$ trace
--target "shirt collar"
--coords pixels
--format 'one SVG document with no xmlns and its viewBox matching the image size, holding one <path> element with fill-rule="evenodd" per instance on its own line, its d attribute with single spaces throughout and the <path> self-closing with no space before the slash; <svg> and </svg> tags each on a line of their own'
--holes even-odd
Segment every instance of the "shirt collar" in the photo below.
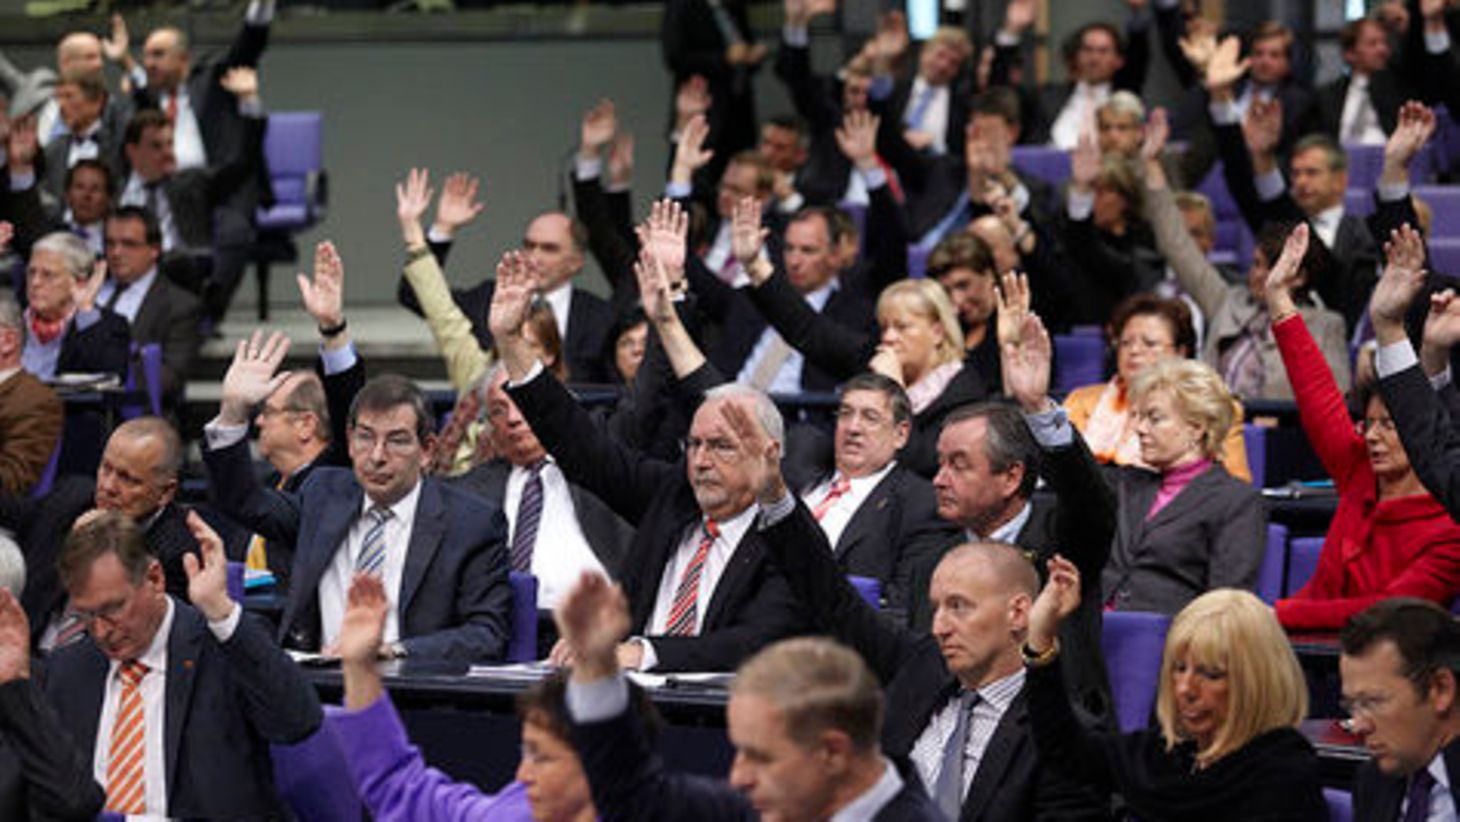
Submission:
<svg viewBox="0 0 1460 822">
<path fill-rule="evenodd" d="M 883 765 L 883 773 L 876 783 L 851 802 L 844 806 L 831 817 L 829 822 L 851 822 L 872 819 L 901 792 L 904 786 L 904 781 L 894 765 L 885 757 L 880 757 Z"/>
<path fill-rule="evenodd" d="M 738 545 L 745 534 L 753 523 L 759 507 L 753 502 L 742 511 L 726 520 L 716 522 L 719 533 L 719 539 L 724 540 L 732 549 Z"/>
<path fill-rule="evenodd" d="M 1441 748 L 1432 759 L 1427 768 L 1428 771 L 1434 779 L 1438 787 L 1447 792 L 1450 790 L 1450 780 L 1444 756 L 1444 748 Z"/>
<path fill-rule="evenodd" d="M 973 540 L 1014 544 L 1032 515 L 1032 504 L 1026 500 L 1019 512 L 1010 520 L 997 528 L 984 539 L 970 530 L 969 535 Z"/>
<path fill-rule="evenodd" d="M 22 370 L 19 366 L 1 370 L 0 371 L 0 384 L 3 384 Z"/>
<path fill-rule="evenodd" d="M 871 474 L 860 477 L 847 477 L 851 490 L 856 493 L 868 492 L 883 480 L 896 466 L 896 459 L 888 462 L 883 468 Z M 839 473 L 833 475 L 833 481 Z"/>
<path fill-rule="evenodd" d="M 414 513 L 418 502 L 423 480 L 419 477 L 411 490 L 405 495 L 387 508 L 391 511 L 393 518 L 400 522 L 409 523 L 413 521 Z M 362 516 L 376 505 L 367 494 L 363 497 L 360 511 Z"/>
<path fill-rule="evenodd" d="M 149 673 L 154 672 L 165 673 L 167 660 L 167 648 L 175 615 L 175 605 L 170 595 L 165 595 L 166 603 L 164 616 L 145 651 L 134 660 L 146 665 Z M 110 674 L 115 677 L 122 662 L 113 659 L 110 664 Z"/>
<path fill-rule="evenodd" d="M 815 310 L 819 313 L 823 310 L 832 293 L 839 289 L 839 280 L 835 276 L 824 285 L 804 295 L 804 300 Z"/>
<path fill-rule="evenodd" d="M 986 684 L 976 689 L 980 699 L 993 707 L 1001 714 L 1006 711 L 1013 700 L 1023 688 L 1025 681 L 1026 669 L 1021 666 L 1013 673 L 1005 677 Z"/>
</svg>

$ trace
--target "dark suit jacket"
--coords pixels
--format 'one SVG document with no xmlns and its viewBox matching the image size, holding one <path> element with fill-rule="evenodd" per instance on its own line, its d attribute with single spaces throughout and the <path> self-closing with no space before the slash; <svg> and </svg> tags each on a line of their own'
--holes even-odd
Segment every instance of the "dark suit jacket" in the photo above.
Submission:
<svg viewBox="0 0 1460 822">
<path fill-rule="evenodd" d="M 245 613 L 229 641 L 221 643 L 213 636 L 202 614 L 184 602 L 174 599 L 174 620 L 168 640 L 164 745 L 169 817 L 273 818 L 282 812 L 274 787 L 268 743 L 296 743 L 314 732 L 322 722 L 322 711 L 314 690 L 291 660 L 271 642 L 266 631 Z M 69 732 L 88 751 L 97 736 L 110 663 L 88 636 L 52 654 L 47 666 L 44 690 Z"/>
<path fill-rule="evenodd" d="M 100 319 L 85 329 L 79 329 L 73 319 L 69 324 L 61 345 L 56 368 L 56 373 L 115 373 L 119 379 L 125 379 L 130 364 L 128 355 L 131 341 L 130 325 L 125 318 L 105 309 L 100 309 Z"/>
<path fill-rule="evenodd" d="M 183 249 L 173 249 L 196 254 L 209 253 L 222 242 L 236 238 L 215 237 L 215 210 L 228 204 L 239 193 L 248 191 L 261 172 L 263 143 L 268 121 L 263 117 L 240 117 L 239 144 L 228 154 L 220 155 L 209 152 L 210 165 L 205 168 L 191 168 L 176 172 L 163 181 L 161 194 L 166 197 Z M 256 195 L 248 193 L 242 199 L 256 200 Z"/>
<path fill-rule="evenodd" d="M 1380 380 L 1379 387 L 1416 474 L 1424 485 L 1446 508 L 1456 521 L 1460 521 L 1460 431 L 1455 426 L 1460 400 L 1453 385 L 1447 387 L 1441 395 L 1436 394 L 1420 366 L 1416 365 Z"/>
<path fill-rule="evenodd" d="M 200 327 L 201 305 L 197 297 L 174 284 L 159 271 L 140 306 L 131 325 L 132 340 L 139 344 L 160 343 L 162 347 L 162 388 L 166 404 L 175 405 L 181 397 L 202 343 Z"/>
<path fill-rule="evenodd" d="M 570 482 L 568 487 L 577 521 L 589 546 L 611 576 L 618 579 L 623 571 L 623 561 L 634 534 L 634 529 L 596 496 L 585 488 Z M 447 481 L 454 486 L 483 497 L 501 508 L 504 504 L 507 482 L 512 466 L 504 459 L 500 458 L 477 466 L 462 476 Z"/>
<path fill-rule="evenodd" d="M 506 650 L 512 593 L 507 581 L 508 565 L 504 547 L 506 521 L 497 507 L 426 476 L 422 482 L 396 606 L 402 641 L 410 656 L 487 662 L 500 659 Z M 246 440 L 225 448 L 204 452 L 209 478 L 225 513 L 268 540 L 295 545 L 291 584 L 280 626 L 280 638 L 289 646 L 317 651 L 321 636 L 318 585 L 363 508 L 364 493 L 351 471 L 340 468 L 319 468 L 311 472 L 295 494 L 261 487 L 251 467 Z"/>
<path fill-rule="evenodd" d="M 668 820 L 754 820 L 760 818 L 747 796 L 724 781 L 700 776 L 670 772 L 644 732 L 631 700 L 630 708 L 622 714 L 600 722 L 573 724 L 571 736 L 589 782 L 594 804 L 602 819 Z M 936 806 L 929 800 L 915 774 L 902 767 L 903 789 L 871 819 L 877 822 L 934 822 L 945 819 Z"/>
<path fill-rule="evenodd" d="M 1355 780 L 1353 819 L 1357 822 L 1394 822 L 1399 819 L 1400 808 L 1408 788 L 1408 776 L 1388 776 L 1379 771 L 1373 760 L 1364 762 L 1359 768 Z M 1442 750 L 1446 770 L 1449 775 L 1451 797 L 1456 807 L 1460 809 L 1460 741 L 1453 741 Z"/>
<path fill-rule="evenodd" d="M 730 42 L 722 31 L 707 0 L 671 0 L 664 5 L 660 36 L 664 62 L 674 77 L 675 87 L 695 74 L 707 79 L 712 104 L 707 114 L 710 131 L 707 146 L 714 150 L 714 156 L 695 178 L 707 190 L 711 190 L 735 152 L 754 147 L 758 138 L 757 117 L 754 99 L 753 76 L 759 67 L 732 66 L 725 57 Z M 740 39 L 753 44 L 756 38 L 748 20 L 748 3 L 743 0 L 725 0 L 721 4 Z"/>
<path fill-rule="evenodd" d="M 608 302 L 582 289 L 574 287 L 569 312 L 566 337 L 563 341 L 563 352 L 569 371 L 570 380 L 576 383 L 610 383 L 615 381 L 609 376 L 611 370 L 613 337 L 616 320 L 613 310 Z M 452 295 L 457 305 L 471 321 L 473 332 L 484 351 L 490 351 L 493 343 L 487 320 L 495 283 L 494 279 L 487 279 L 468 289 L 452 288 Z M 403 275 L 398 283 L 397 298 L 399 303 L 419 316 L 422 312 L 413 289 Z"/>
<path fill-rule="evenodd" d="M 11 222 L 15 230 L 11 245 L 16 253 L 23 257 L 28 257 L 31 245 L 42 236 L 55 228 L 55 221 L 50 218 L 40 196 L 42 186 L 38 183 L 25 190 L 11 191 L 8 183 L 10 171 L 7 165 L 0 165 L 0 180 L 6 181 L 4 185 L 0 185 L 0 220 Z M 44 155 L 40 155 L 35 172 L 39 181 L 44 172 Z"/>
<path fill-rule="evenodd" d="M 673 463 L 650 459 L 605 436 L 566 390 L 550 374 L 542 373 L 523 385 L 509 388 L 510 396 L 570 481 L 592 492 L 638 530 L 625 558 L 623 584 L 632 611 L 632 632 L 641 635 L 647 630 L 664 572 L 687 531 L 703 517 L 689 482 L 683 460 Z M 706 606 L 700 635 L 691 637 L 652 636 L 659 670 L 731 670 L 766 643 L 799 632 L 806 620 L 781 577 L 769 566 L 761 533 L 752 527 L 737 545 Z"/>
<path fill-rule="evenodd" d="M 104 108 L 100 117 L 100 127 L 94 137 L 99 151 L 96 159 L 104 164 L 111 170 L 114 180 L 124 181 L 123 170 L 124 164 L 122 148 L 125 125 L 130 115 L 130 108 L 119 106 L 110 100 Z M 65 201 L 65 181 L 69 168 L 67 161 L 72 143 L 77 139 L 69 132 L 52 141 L 44 147 L 46 175 L 42 182 L 47 193 L 60 203 Z"/>
<path fill-rule="evenodd" d="M 1319 132 L 1340 140 L 1341 118 L 1352 75 L 1346 73 L 1329 83 L 1316 89 L 1310 106 L 1301 121 L 1300 134 Z M 1398 110 L 1405 100 L 1414 95 L 1406 95 L 1399 78 L 1393 71 L 1385 70 L 1370 76 L 1369 91 L 1371 102 L 1379 119 L 1379 125 L 1386 135 L 1392 133 L 1397 124 Z"/>
<path fill-rule="evenodd" d="M 933 716 L 959 691 L 933 636 L 892 627 L 865 603 L 846 580 L 832 558 L 823 533 L 803 505 L 798 503 L 794 512 L 762 532 L 772 558 L 817 623 L 816 628 L 857 650 L 883 684 L 887 709 L 882 736 L 882 750 L 897 761 L 907 763 L 915 743 Z M 963 805 L 960 820 L 971 820 L 1100 819 L 1098 799 L 1041 765 L 1031 735 L 1025 698 L 1022 691 L 1005 713 L 988 744 Z"/>
<path fill-rule="evenodd" d="M 149 550 L 162 564 L 165 573 L 167 592 L 182 601 L 188 601 L 188 579 L 183 560 L 185 554 L 199 555 L 198 543 L 186 525 L 187 509 L 172 501 L 162 508 L 149 523 L 144 534 Z"/>
<path fill-rule="evenodd" d="M 22 679 L 0 685 L 0 817 L 13 820 L 33 818 L 72 820 L 91 820 L 101 809 L 105 800 L 104 791 L 93 781 L 90 752 L 76 743 L 32 679 Z"/>
</svg>

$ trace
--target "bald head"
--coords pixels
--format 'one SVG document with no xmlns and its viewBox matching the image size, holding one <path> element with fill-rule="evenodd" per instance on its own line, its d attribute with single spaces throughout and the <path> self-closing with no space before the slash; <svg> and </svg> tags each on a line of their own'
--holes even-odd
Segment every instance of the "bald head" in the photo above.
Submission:
<svg viewBox="0 0 1460 822">
<path fill-rule="evenodd" d="M 946 553 L 938 565 L 939 570 L 945 566 L 976 569 L 994 582 L 997 591 L 1011 595 L 1025 594 L 1032 598 L 1038 595 L 1040 584 L 1036 568 L 1025 552 L 1017 547 L 1001 543 L 967 543 L 955 547 Z"/>
<path fill-rule="evenodd" d="M 75 73 L 100 76 L 103 69 L 103 55 L 101 39 L 89 32 L 73 32 L 64 36 L 57 45 L 57 66 L 59 74 L 64 75 Z"/>
<path fill-rule="evenodd" d="M 178 28 L 166 26 L 152 32 L 145 41 L 143 52 L 143 65 L 147 75 L 149 88 L 169 93 L 174 92 L 185 79 L 190 68 L 187 36 Z"/>
</svg>

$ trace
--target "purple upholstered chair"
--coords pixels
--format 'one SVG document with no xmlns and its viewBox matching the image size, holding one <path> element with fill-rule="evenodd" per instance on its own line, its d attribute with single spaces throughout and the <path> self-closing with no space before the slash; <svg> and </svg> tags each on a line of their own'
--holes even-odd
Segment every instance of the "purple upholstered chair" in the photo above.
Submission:
<svg viewBox="0 0 1460 822">
<path fill-rule="evenodd" d="M 1291 596 L 1303 587 L 1311 578 L 1316 571 L 1324 541 L 1322 537 L 1292 538 L 1288 543 L 1287 572 L 1285 591 L 1287 596 Z"/>
<path fill-rule="evenodd" d="M 1114 611 L 1103 614 L 1102 647 L 1111 687 L 1117 721 L 1122 732 L 1134 732 L 1148 727 L 1156 695 L 1165 638 L 1172 617 L 1165 614 L 1149 612 Z"/>
<path fill-rule="evenodd" d="M 1323 792 L 1329 811 L 1330 822 L 1351 822 L 1353 817 L 1352 800 L 1352 795 L 1347 791 L 1331 788 L 1324 788 Z"/>
<path fill-rule="evenodd" d="M 848 575 L 847 579 L 862 597 L 873 609 L 880 610 L 880 600 L 881 584 L 878 579 L 871 577 Z"/>
<path fill-rule="evenodd" d="M 147 405 L 131 403 L 122 406 L 120 413 L 123 419 L 129 420 L 147 414 L 162 415 L 162 346 L 158 343 L 138 344 L 134 342 L 132 346 L 131 366 L 123 387 L 127 393 L 145 391 Z"/>
<path fill-rule="evenodd" d="M 270 264 L 278 262 L 294 262 L 299 258 L 292 236 L 319 223 L 325 215 L 327 198 L 327 177 L 323 167 L 322 136 L 322 114 L 317 111 L 296 111 L 270 114 L 264 147 L 275 203 L 267 209 L 260 208 L 256 215 L 258 234 L 253 256 L 256 265 L 259 319 L 268 319 L 268 285 Z"/>
<path fill-rule="evenodd" d="M 1055 148 L 1038 146 L 1015 146 L 1011 152 L 1011 162 L 1015 167 L 1032 176 L 1056 185 L 1064 182 L 1069 179 L 1071 164 L 1069 154 L 1063 150 Z"/>
<path fill-rule="evenodd" d="M 1433 218 L 1431 229 L 1431 238 L 1460 238 L 1460 185 L 1447 185 L 1445 186 L 1416 186 L 1412 192 L 1432 208 Z"/>
<path fill-rule="evenodd" d="M 1251 423 L 1243 423 L 1243 440 L 1250 472 L 1252 485 L 1256 488 L 1260 489 L 1265 487 L 1265 476 L 1267 428 Z"/>
<path fill-rule="evenodd" d="M 1054 371 L 1052 389 L 1054 393 L 1063 394 L 1084 385 L 1101 382 L 1104 375 L 1105 341 L 1099 336 L 1084 334 L 1063 334 L 1053 336 L 1054 354 Z"/>
<path fill-rule="evenodd" d="M 509 582 L 512 588 L 513 602 L 511 617 L 511 631 L 505 661 L 511 663 L 529 662 L 537 659 L 538 625 L 538 579 L 530 574 L 513 571 L 509 573 Z"/>
<path fill-rule="evenodd" d="M 1269 523 L 1267 530 L 1266 548 L 1255 587 L 1254 593 L 1267 604 L 1271 605 L 1283 595 L 1283 582 L 1286 565 L 1288 530 L 1283 524 Z"/>
<path fill-rule="evenodd" d="M 1460 275 L 1460 237 L 1451 237 L 1441 238 L 1437 237 L 1429 241 L 1428 246 L 1433 267 L 1436 272 L 1451 275 Z"/>
</svg>

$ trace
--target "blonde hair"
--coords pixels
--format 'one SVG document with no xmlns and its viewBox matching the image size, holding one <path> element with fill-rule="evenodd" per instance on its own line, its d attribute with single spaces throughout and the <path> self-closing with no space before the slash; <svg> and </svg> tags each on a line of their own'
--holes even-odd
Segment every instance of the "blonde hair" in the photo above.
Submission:
<svg viewBox="0 0 1460 822">
<path fill-rule="evenodd" d="M 1177 614 L 1168 631 L 1162 660 L 1156 703 L 1157 717 L 1168 751 L 1185 739 L 1177 725 L 1177 712 L 1172 673 L 1177 660 L 1186 657 L 1193 666 L 1211 667 L 1225 673 L 1228 685 L 1226 717 L 1208 745 L 1196 752 L 1197 762 L 1207 765 L 1238 750 L 1263 733 L 1283 727 L 1296 727 L 1307 714 L 1307 685 L 1291 646 L 1272 609 L 1248 591 L 1220 588 L 1197 597 Z"/>
<path fill-rule="evenodd" d="M 882 291 L 877 303 L 876 310 L 879 326 L 885 326 L 888 314 L 895 307 L 900 307 L 942 327 L 945 344 L 938 349 L 936 366 L 960 360 L 964 357 L 964 336 L 953 305 L 944 288 L 934 280 L 925 279 L 904 279 L 890 285 Z"/>
<path fill-rule="evenodd" d="M 1181 358 L 1171 358 L 1146 366 L 1131 381 L 1129 394 L 1132 404 L 1137 404 L 1154 391 L 1163 390 L 1170 393 L 1177 413 L 1185 420 L 1201 429 L 1200 448 L 1205 457 L 1216 460 L 1221 456 L 1224 439 L 1233 425 L 1236 402 L 1220 376 L 1208 365 L 1199 361 Z"/>
<path fill-rule="evenodd" d="M 965 60 L 973 53 L 973 44 L 966 31 L 958 26 L 941 26 L 928 39 L 926 47 L 937 45 L 946 45 L 958 51 Z"/>
</svg>

